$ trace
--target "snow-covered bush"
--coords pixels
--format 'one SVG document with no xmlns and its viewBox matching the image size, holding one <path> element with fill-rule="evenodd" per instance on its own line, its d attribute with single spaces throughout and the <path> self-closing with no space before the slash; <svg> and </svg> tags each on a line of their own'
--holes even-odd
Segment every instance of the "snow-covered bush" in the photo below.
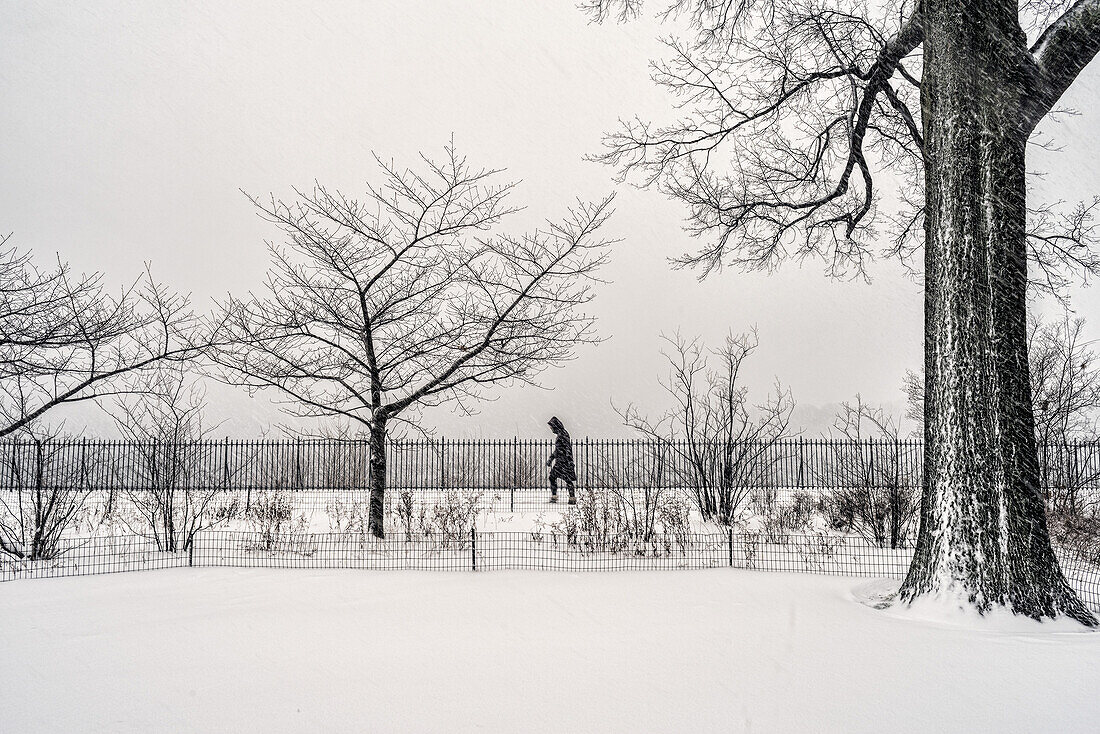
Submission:
<svg viewBox="0 0 1100 734">
<path fill-rule="evenodd" d="M 673 547 L 686 547 L 690 533 L 690 504 L 681 494 L 670 491 L 657 493 L 640 490 L 632 491 L 620 488 L 592 487 L 577 491 L 577 506 L 558 521 L 547 526 L 552 536 L 562 536 L 567 544 L 589 551 L 619 552 L 629 550 L 639 553 L 656 552 L 661 549 L 668 553 Z"/>
<path fill-rule="evenodd" d="M 301 549 L 295 543 L 295 536 L 307 532 L 309 523 L 303 512 L 296 517 L 295 497 L 291 491 L 283 488 L 269 488 L 257 491 L 245 513 L 245 518 L 249 528 L 259 536 L 255 548 L 269 552 L 289 551 L 298 553 Z"/>
<path fill-rule="evenodd" d="M 403 488 L 397 491 L 397 499 L 393 506 L 393 511 L 397 518 L 398 526 L 403 532 L 407 541 L 411 541 L 416 533 L 423 532 L 427 522 L 428 509 L 426 505 L 415 501 L 414 490 L 407 488 Z"/>
<path fill-rule="evenodd" d="M 815 529 L 815 521 L 820 518 L 823 504 L 821 497 L 806 491 L 796 491 L 789 502 L 774 505 L 775 518 L 778 525 L 793 532 Z"/>
<path fill-rule="evenodd" d="M 419 537 L 438 537 L 445 547 L 454 546 L 463 547 L 468 543 L 471 529 L 475 527 L 478 515 L 486 509 L 486 491 L 482 489 L 460 489 L 455 486 L 444 489 L 437 497 L 430 499 L 411 489 L 402 489 L 397 492 L 396 500 L 387 508 L 396 521 L 396 525 L 407 542 Z"/>
<path fill-rule="evenodd" d="M 469 538 L 469 533 L 476 523 L 477 516 L 483 509 L 482 501 L 485 494 L 483 490 L 466 490 L 449 489 L 444 491 L 439 500 L 432 505 L 429 513 L 430 521 L 429 531 L 440 535 L 444 545 L 456 544 L 462 548 Z"/>
<path fill-rule="evenodd" d="M 352 494 L 338 496 L 325 504 L 325 510 L 329 520 L 329 531 L 340 534 L 362 534 L 367 532 L 369 516 L 369 499 L 357 497 Z"/>
<path fill-rule="evenodd" d="M 920 489 L 911 476 L 896 421 L 881 410 L 870 408 L 857 394 L 855 403 L 845 403 L 835 420 L 831 454 L 818 471 L 823 485 L 830 488 L 825 496 L 824 509 L 832 528 L 848 533 L 856 533 L 881 547 L 902 548 L 913 542 L 920 505 Z"/>
<path fill-rule="evenodd" d="M 913 542 L 916 529 L 916 520 L 919 510 L 919 492 L 914 488 L 888 484 L 884 486 L 868 486 L 832 489 L 825 498 L 824 507 L 831 527 L 846 533 L 855 533 L 881 547 L 903 548 Z"/>
<path fill-rule="evenodd" d="M 802 535 L 793 535 L 788 538 L 788 546 L 793 548 L 800 558 L 806 570 L 821 571 L 830 563 L 836 560 L 838 551 L 845 539 L 823 532 L 813 532 Z"/>
<path fill-rule="evenodd" d="M 1100 516 L 1094 511 L 1086 514 L 1054 510 L 1049 512 L 1048 517 L 1051 538 L 1055 546 L 1067 551 L 1092 564 L 1100 564 Z"/>
</svg>

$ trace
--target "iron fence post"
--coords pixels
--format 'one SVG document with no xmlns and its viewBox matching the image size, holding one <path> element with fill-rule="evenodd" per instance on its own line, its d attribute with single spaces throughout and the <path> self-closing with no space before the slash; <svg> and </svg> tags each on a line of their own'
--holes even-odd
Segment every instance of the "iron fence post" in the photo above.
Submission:
<svg viewBox="0 0 1100 734">
<path fill-rule="evenodd" d="M 472 570 L 475 571 L 477 570 L 476 548 L 476 529 L 472 525 L 471 530 L 471 550 Z"/>
<path fill-rule="evenodd" d="M 1076 515 L 1077 493 L 1081 485 L 1081 477 L 1078 458 L 1078 449 L 1080 444 L 1080 440 L 1075 440 L 1073 444 L 1073 461 L 1072 488 L 1069 498 L 1070 500 L 1070 506 L 1069 510 L 1072 515 Z"/>
<path fill-rule="evenodd" d="M 591 454 L 589 437 L 586 435 L 585 440 L 584 473 L 585 481 L 584 486 L 587 490 L 590 486 L 590 472 Z"/>
<path fill-rule="evenodd" d="M 799 489 L 804 489 L 804 438 L 800 436 L 799 439 L 799 459 L 797 479 Z"/>
<path fill-rule="evenodd" d="M 733 532 L 732 528 L 728 528 L 728 550 L 729 566 L 732 567 L 733 565 Z"/>
</svg>

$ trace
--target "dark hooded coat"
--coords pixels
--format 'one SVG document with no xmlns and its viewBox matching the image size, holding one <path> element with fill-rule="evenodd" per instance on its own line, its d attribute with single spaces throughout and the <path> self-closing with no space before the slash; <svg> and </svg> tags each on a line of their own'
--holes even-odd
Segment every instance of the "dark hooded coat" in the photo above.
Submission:
<svg viewBox="0 0 1100 734">
<path fill-rule="evenodd" d="M 555 447 L 551 456 L 554 460 L 550 473 L 550 478 L 573 482 L 577 480 L 575 465 L 569 434 L 560 421 L 555 416 L 549 423 L 556 436 Z"/>
</svg>

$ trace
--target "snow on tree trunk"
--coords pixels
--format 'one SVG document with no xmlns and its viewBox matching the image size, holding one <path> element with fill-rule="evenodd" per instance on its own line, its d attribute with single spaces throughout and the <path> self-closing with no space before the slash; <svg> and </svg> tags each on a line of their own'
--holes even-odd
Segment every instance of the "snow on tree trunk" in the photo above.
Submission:
<svg viewBox="0 0 1100 734">
<path fill-rule="evenodd" d="M 1015 0 L 997 0 L 976 5 L 963 0 L 928 0 L 924 5 L 924 72 L 922 101 L 926 147 L 926 339 L 925 465 L 920 527 L 914 558 L 899 596 L 908 602 L 926 594 L 960 597 L 984 612 L 998 605 L 1037 619 L 1065 614 L 1091 626 L 1097 622 L 1067 584 L 1052 550 L 1038 480 L 1038 460 L 1031 403 L 1026 340 L 1025 135 L 1021 122 L 1029 60 L 1024 32 L 1019 27 Z"/>
<path fill-rule="evenodd" d="M 386 487 L 387 465 L 385 448 L 386 430 L 386 421 L 376 415 L 372 422 L 369 439 L 369 510 L 368 529 L 375 537 L 384 538 L 384 504 Z"/>
</svg>

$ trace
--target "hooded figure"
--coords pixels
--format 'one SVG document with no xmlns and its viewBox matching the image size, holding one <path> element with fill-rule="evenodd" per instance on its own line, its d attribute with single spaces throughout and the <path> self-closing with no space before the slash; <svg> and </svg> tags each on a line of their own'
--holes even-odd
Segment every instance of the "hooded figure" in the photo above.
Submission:
<svg viewBox="0 0 1100 734">
<path fill-rule="evenodd" d="M 556 436 L 555 447 L 547 462 L 547 466 L 550 467 L 549 480 L 551 487 L 551 502 L 557 502 L 557 480 L 560 479 L 566 482 L 569 493 L 569 504 L 576 504 L 575 486 L 576 478 L 576 472 L 569 434 L 557 417 L 552 417 L 548 423 L 549 426 Z"/>
</svg>

